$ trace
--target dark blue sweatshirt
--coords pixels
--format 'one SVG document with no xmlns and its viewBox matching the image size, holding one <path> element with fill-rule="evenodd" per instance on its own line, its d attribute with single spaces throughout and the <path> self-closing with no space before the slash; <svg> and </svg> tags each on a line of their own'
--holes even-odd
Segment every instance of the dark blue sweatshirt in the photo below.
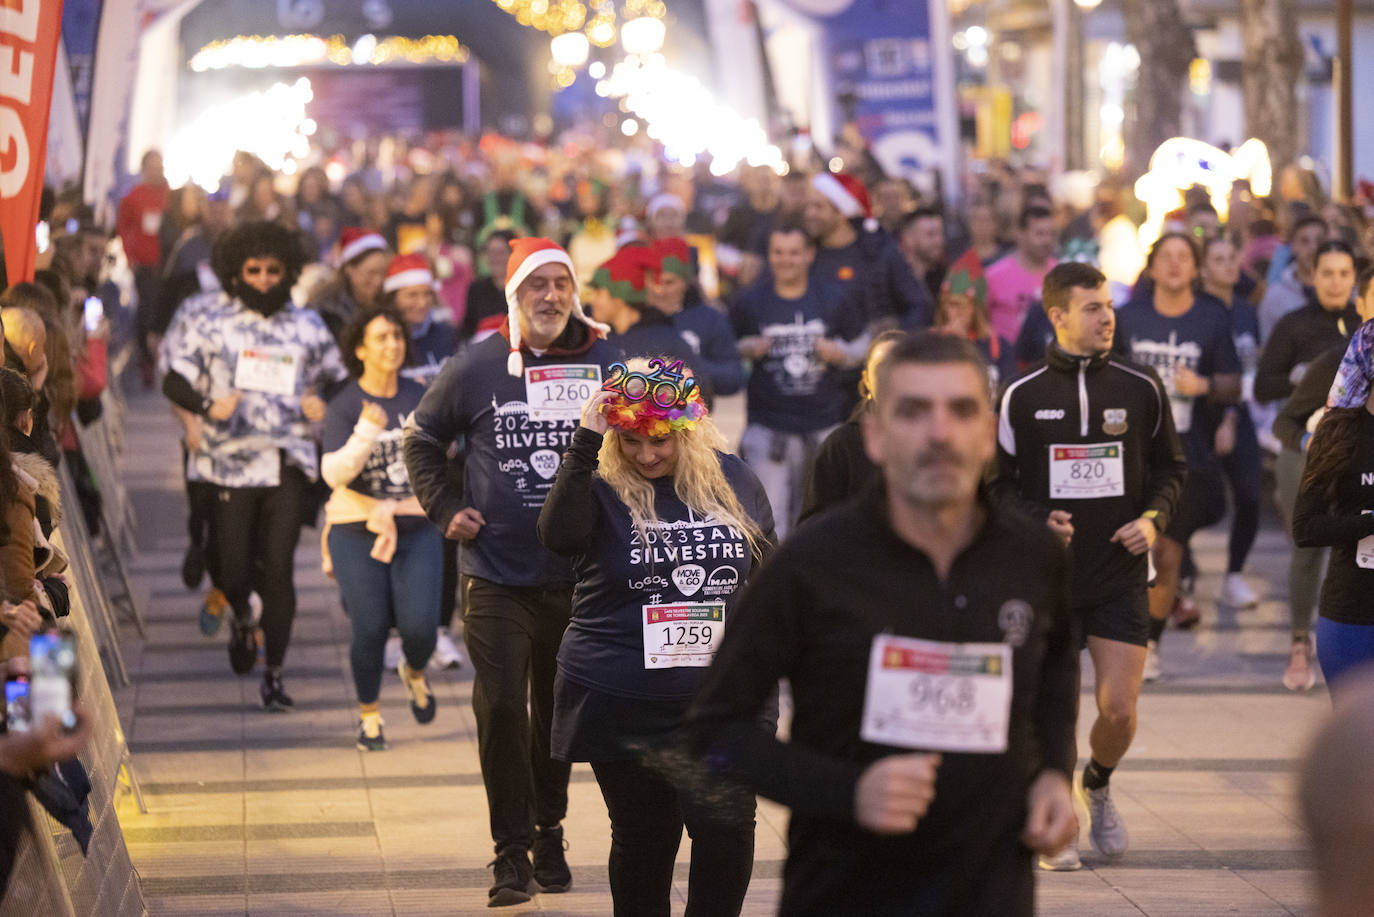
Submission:
<svg viewBox="0 0 1374 917">
<path fill-rule="evenodd" d="M 427 387 L 437 378 L 444 362 L 458 350 L 458 333 L 452 324 L 435 320 L 431 317 L 419 326 L 410 330 L 405 368 L 400 371 L 402 376 Z"/>
<path fill-rule="evenodd" d="M 672 317 L 673 324 L 695 353 L 694 364 L 697 371 L 711 380 L 716 396 L 735 394 L 743 385 L 743 365 L 737 350 L 736 339 L 729 320 L 723 313 L 703 302 L 688 306 Z"/>
</svg>

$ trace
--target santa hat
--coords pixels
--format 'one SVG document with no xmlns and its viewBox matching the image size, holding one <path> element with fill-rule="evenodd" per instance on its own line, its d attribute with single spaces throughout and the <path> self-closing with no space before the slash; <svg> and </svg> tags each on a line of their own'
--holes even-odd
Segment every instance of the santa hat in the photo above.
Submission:
<svg viewBox="0 0 1374 917">
<path fill-rule="evenodd" d="M 827 172 L 819 172 L 812 178 L 812 187 L 828 199 L 845 218 L 850 219 L 862 218 L 866 229 L 875 230 L 877 225 L 870 225 L 873 220 L 869 196 L 864 184 L 849 174 L 834 174 Z"/>
<path fill-rule="evenodd" d="M 387 248 L 387 244 L 381 235 L 374 231 L 356 227 L 346 227 L 341 230 L 339 243 L 340 247 L 339 264 L 346 264 L 364 253 L 375 250 L 384 252 Z"/>
<path fill-rule="evenodd" d="M 643 245 L 631 245 L 620 248 L 615 255 L 597 268 L 587 285 L 606 290 L 613 296 L 636 308 L 644 306 L 647 299 L 647 271 L 655 268 L 656 262 L 651 248 Z"/>
<path fill-rule="evenodd" d="M 646 217 L 652 219 L 659 211 L 667 209 L 675 209 L 685 214 L 687 210 L 686 205 L 682 198 L 669 192 L 661 192 L 650 199 L 646 208 Z"/>
<path fill-rule="evenodd" d="M 658 240 L 653 243 L 654 269 L 656 273 L 671 273 L 691 282 L 691 249 L 683 238 L 674 237 Z"/>
<path fill-rule="evenodd" d="M 609 326 L 592 320 L 584 311 L 578 293 L 576 272 L 570 257 L 564 249 L 548 238 L 529 237 L 512 240 L 510 244 L 512 251 L 508 264 L 505 293 L 508 310 L 510 341 L 510 353 L 508 359 L 508 373 L 517 377 L 523 375 L 523 360 L 520 353 L 521 340 L 519 324 L 517 291 L 521 284 L 537 269 L 548 264 L 560 264 L 567 268 L 573 285 L 572 299 L 573 317 L 606 336 L 611 332 Z"/>
<path fill-rule="evenodd" d="M 412 286 L 424 286 L 437 290 L 437 282 L 427 260 L 422 254 L 413 253 L 394 257 L 389 265 L 383 285 L 383 292 L 388 293 Z"/>
</svg>

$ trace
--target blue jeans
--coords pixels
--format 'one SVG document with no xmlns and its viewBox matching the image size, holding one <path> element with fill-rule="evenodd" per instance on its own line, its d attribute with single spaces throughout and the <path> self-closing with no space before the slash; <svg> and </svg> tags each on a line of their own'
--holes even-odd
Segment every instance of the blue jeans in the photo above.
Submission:
<svg viewBox="0 0 1374 917">
<path fill-rule="evenodd" d="M 1374 661 L 1374 625 L 1355 625 L 1339 623 L 1319 615 L 1316 628 L 1317 655 L 1329 690 L 1334 694 L 1341 679 L 1348 674 L 1364 665 Z"/>
<path fill-rule="evenodd" d="M 331 527 L 328 538 L 335 576 L 341 590 L 344 608 L 352 623 L 350 659 L 359 703 L 376 703 L 380 692 L 385 644 L 393 622 L 400 634 L 405 658 L 411 669 L 423 670 L 434 650 L 438 629 L 442 579 L 442 537 L 437 529 L 427 525 L 422 529 L 399 537 L 395 555 L 388 565 L 369 556 L 375 537 L 371 532 L 348 527 Z"/>
</svg>

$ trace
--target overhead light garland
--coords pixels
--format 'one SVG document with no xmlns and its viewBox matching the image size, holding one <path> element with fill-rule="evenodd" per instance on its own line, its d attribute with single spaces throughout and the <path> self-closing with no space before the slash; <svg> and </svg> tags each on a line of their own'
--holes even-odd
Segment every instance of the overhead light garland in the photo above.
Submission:
<svg viewBox="0 0 1374 917">
<path fill-rule="evenodd" d="M 282 36 L 240 36 L 207 44 L 191 57 L 190 66 L 193 71 L 200 72 L 238 67 L 253 69 L 332 65 L 339 66 L 360 66 L 461 64 L 469 61 L 470 51 L 454 36 L 425 35 L 417 40 L 397 35 L 379 39 L 372 35 L 361 36 L 350 46 L 341 34 L 325 37 L 307 34 Z"/>
<path fill-rule="evenodd" d="M 625 0 L 618 14 L 614 0 L 593 0 L 590 7 L 581 0 L 491 0 L 501 9 L 515 18 L 520 24 L 538 29 L 554 36 L 572 32 L 582 32 L 591 44 L 599 48 L 611 47 L 619 36 L 620 27 L 617 23 L 626 23 L 640 18 L 663 19 L 667 16 L 667 7 L 663 0 Z"/>
</svg>

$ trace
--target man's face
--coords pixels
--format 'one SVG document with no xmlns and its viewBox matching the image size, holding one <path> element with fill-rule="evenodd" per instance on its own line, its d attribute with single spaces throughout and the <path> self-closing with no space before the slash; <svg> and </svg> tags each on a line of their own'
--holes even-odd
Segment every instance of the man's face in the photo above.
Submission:
<svg viewBox="0 0 1374 917">
<path fill-rule="evenodd" d="M 1111 348 L 1115 325 L 1115 314 L 1108 286 L 1104 284 L 1096 288 L 1071 287 L 1067 309 L 1051 309 L 1049 316 L 1061 345 L 1071 352 L 1079 354 L 1093 354 L 1105 352 Z"/>
<path fill-rule="evenodd" d="M 1190 287 L 1196 276 L 1197 269 L 1193 254 L 1186 242 L 1179 238 L 1170 238 L 1156 250 L 1152 268 L 1152 276 L 1158 288 L 1167 293 L 1177 294 Z"/>
<path fill-rule="evenodd" d="M 541 349 L 548 346 L 563 333 L 572 310 L 574 287 L 571 275 L 564 265 L 554 263 L 540 265 L 517 287 L 517 300 L 521 334 L 528 345 Z"/>
<path fill-rule="evenodd" d="M 687 282 L 677 274 L 662 270 L 650 283 L 648 294 L 648 305 L 668 315 L 674 315 L 682 310 L 687 290 Z"/>
<path fill-rule="evenodd" d="M 1312 223 L 1304 226 L 1295 234 L 1290 244 L 1290 248 L 1294 259 L 1303 270 L 1311 271 L 1314 266 L 1316 250 L 1326 239 L 1327 233 L 1325 225 L 1318 223 Z"/>
<path fill-rule="evenodd" d="M 821 240 L 830 234 L 844 218 L 840 212 L 828 198 L 814 187 L 808 190 L 803 215 L 803 222 L 808 233 L 813 239 Z"/>
<path fill-rule="evenodd" d="M 806 204 L 810 188 L 809 184 L 795 172 L 794 177 L 783 180 L 780 195 L 780 211 L 789 214 L 796 214 L 801 213 Z"/>
<path fill-rule="evenodd" d="M 483 249 L 485 259 L 492 277 L 498 286 L 503 286 L 508 267 L 508 262 L 511 251 L 509 242 L 504 237 L 493 237 L 486 242 Z"/>
<path fill-rule="evenodd" d="M 776 281 L 785 285 L 794 285 L 804 281 L 814 259 L 814 248 L 801 232 L 775 232 L 770 236 L 768 258 L 770 268 Z"/>
<path fill-rule="evenodd" d="M 251 257 L 245 260 L 240 271 L 240 280 L 260 293 L 266 293 L 279 284 L 284 276 L 284 265 L 278 258 L 270 256 L 264 257 Z"/>
<path fill-rule="evenodd" d="M 105 239 L 100 234 L 88 232 L 83 233 L 79 250 L 80 263 L 78 267 L 82 278 L 98 278 L 103 261 L 106 248 Z"/>
<path fill-rule="evenodd" d="M 912 221 L 903 232 L 900 239 L 902 248 L 907 254 L 928 265 L 938 265 L 943 261 L 945 244 L 943 226 L 943 220 L 939 217 L 926 217 Z"/>
<path fill-rule="evenodd" d="M 141 171 L 141 176 L 144 183 L 151 184 L 161 182 L 164 176 L 162 155 L 152 151 L 143 160 Z"/>
<path fill-rule="evenodd" d="M 1056 237 L 1053 220 L 1050 216 L 1031 220 L 1020 232 L 1020 245 L 1028 260 L 1037 263 L 1046 261 L 1053 256 L 1056 244 Z"/>
<path fill-rule="evenodd" d="M 864 420 L 864 436 L 867 455 L 882 469 L 890 493 L 919 508 L 933 510 L 974 500 L 985 465 L 994 455 L 995 417 L 989 402 L 986 376 L 970 363 L 905 363 L 892 367 L 878 383 L 875 411 Z"/>
</svg>

